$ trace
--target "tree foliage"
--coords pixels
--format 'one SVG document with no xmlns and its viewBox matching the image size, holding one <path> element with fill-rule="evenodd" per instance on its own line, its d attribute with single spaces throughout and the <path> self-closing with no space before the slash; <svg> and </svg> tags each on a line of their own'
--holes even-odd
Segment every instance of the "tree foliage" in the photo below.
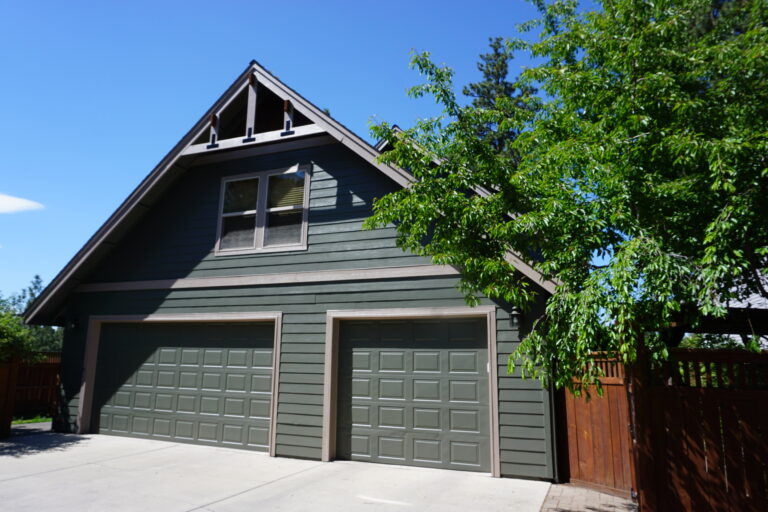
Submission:
<svg viewBox="0 0 768 512">
<path fill-rule="evenodd" d="M 411 96 L 431 95 L 443 108 L 443 116 L 419 121 L 413 128 L 398 132 L 385 123 L 373 127 L 374 133 L 389 140 L 394 148 L 381 159 L 412 171 L 415 184 L 378 200 L 368 226 L 397 225 L 399 246 L 464 270 L 460 286 L 471 302 L 477 292 L 524 308 L 533 302 L 538 289 L 519 274 L 504 257 L 511 250 L 529 261 L 545 277 L 557 283 L 556 293 L 547 299 L 546 312 L 509 360 L 520 365 L 524 375 L 554 380 L 558 386 L 574 387 L 573 376 L 589 384 L 601 375 L 589 361 L 594 350 L 616 351 L 628 363 L 635 360 L 641 339 L 654 357 L 665 357 L 665 346 L 658 334 L 683 315 L 693 322 L 702 315 L 723 315 L 728 302 L 756 294 L 768 296 L 760 277 L 768 264 L 768 4 L 763 0 L 604 0 L 598 10 L 584 11 L 575 2 L 562 0 L 547 5 L 538 0 L 542 18 L 520 28 L 540 31 L 537 41 L 507 40 L 509 50 L 528 52 L 542 63 L 522 73 L 520 87 L 537 87 L 543 94 L 518 99 L 500 98 L 493 104 L 461 106 L 453 91 L 452 70 L 432 64 L 427 53 L 414 55 L 412 63 L 427 81 L 411 89 Z M 487 137 L 477 137 L 477 125 L 495 126 L 498 133 L 516 132 L 509 152 L 497 152 Z"/>
<path fill-rule="evenodd" d="M 509 70 L 509 63 L 513 58 L 514 54 L 509 50 L 501 37 L 489 38 L 490 53 L 481 54 L 477 67 L 482 74 L 482 81 L 467 84 L 462 91 L 464 95 L 472 98 L 472 105 L 478 109 L 495 109 L 498 100 L 502 98 L 518 108 L 528 109 L 530 104 L 524 100 L 536 92 L 534 88 L 529 85 L 522 85 L 508 80 Z M 510 142 L 517 136 L 517 131 L 510 126 L 502 130 L 495 120 L 478 119 L 477 135 L 482 138 L 498 152 L 510 152 Z"/>
<path fill-rule="evenodd" d="M 29 329 L 25 326 L 20 318 L 11 311 L 0 311 L 0 364 L 16 358 L 26 358 L 32 353 L 31 346 L 31 335 Z"/>
<path fill-rule="evenodd" d="M 20 317 L 30 304 L 37 298 L 44 288 L 42 280 L 39 275 L 35 275 L 30 284 L 22 291 L 4 298 L 0 295 L 0 313 Z M 49 326 L 27 326 L 22 323 L 19 324 L 27 331 L 28 337 L 26 342 L 30 350 L 35 351 L 59 351 L 62 347 L 62 337 L 63 333 L 61 329 Z"/>
</svg>

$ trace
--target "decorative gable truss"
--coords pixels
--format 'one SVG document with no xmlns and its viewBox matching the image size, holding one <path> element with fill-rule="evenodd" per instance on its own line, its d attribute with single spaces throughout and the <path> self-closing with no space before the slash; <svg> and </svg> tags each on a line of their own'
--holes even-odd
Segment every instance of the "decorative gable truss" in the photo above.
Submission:
<svg viewBox="0 0 768 512">
<path fill-rule="evenodd" d="M 255 70 L 248 75 L 248 79 L 214 112 L 210 114 L 207 125 L 188 147 L 182 151 L 182 156 L 206 153 L 216 150 L 232 149 L 258 144 L 324 133 L 324 129 L 310 120 L 306 115 L 295 109 L 291 99 L 280 95 L 258 80 Z"/>
<path fill-rule="evenodd" d="M 292 141 L 297 145 L 308 144 L 323 139 L 336 141 L 350 150 L 400 186 L 408 187 L 415 179 L 405 170 L 378 161 L 382 147 L 375 148 L 282 82 L 253 60 L 245 70 L 196 124 L 171 150 L 86 243 L 28 308 L 24 317 L 26 322 L 32 324 L 63 324 L 62 307 L 67 296 L 80 285 L 87 274 L 130 228 L 158 199 L 173 180 L 184 172 L 192 162 L 201 163 L 206 159 L 228 158 L 223 154 L 239 149 L 247 150 L 236 154 L 272 152 L 276 143 Z M 524 258 L 510 252 L 507 258 L 518 270 L 551 293 L 556 284 L 545 279 Z"/>
</svg>

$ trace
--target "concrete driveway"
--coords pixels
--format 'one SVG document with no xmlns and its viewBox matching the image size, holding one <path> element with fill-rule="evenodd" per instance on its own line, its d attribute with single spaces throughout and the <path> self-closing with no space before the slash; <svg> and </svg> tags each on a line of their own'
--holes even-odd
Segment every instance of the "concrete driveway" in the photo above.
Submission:
<svg viewBox="0 0 768 512">
<path fill-rule="evenodd" d="M 263 510 L 304 511 L 410 510 L 417 511 L 539 511 L 549 488 L 549 483 L 511 479 L 495 479 L 483 474 L 341 461 L 329 463 L 282 458 L 271 458 L 263 454 L 238 450 L 98 435 L 75 436 L 28 431 L 0 444 L 0 507 L 4 511 L 38 510 L 175 512 L 199 510 L 225 512 Z"/>
</svg>

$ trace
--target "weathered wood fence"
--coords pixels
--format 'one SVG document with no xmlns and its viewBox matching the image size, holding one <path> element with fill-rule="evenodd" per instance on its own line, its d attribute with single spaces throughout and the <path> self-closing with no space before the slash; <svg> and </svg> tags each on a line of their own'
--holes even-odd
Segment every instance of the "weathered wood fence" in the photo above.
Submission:
<svg viewBox="0 0 768 512">
<path fill-rule="evenodd" d="M 610 359 L 598 360 L 606 376 L 603 380 L 604 394 L 601 398 L 592 389 L 591 400 L 565 395 L 570 482 L 628 496 L 633 488 L 638 491 L 641 511 L 768 511 L 768 352 L 754 354 L 744 351 L 671 349 L 669 361 L 660 370 L 639 364 L 625 375 L 625 368 Z"/>
<path fill-rule="evenodd" d="M 662 372 L 651 375 L 643 396 L 637 397 L 644 402 L 640 407 L 646 413 L 638 418 L 638 429 L 650 430 L 648 436 L 640 436 L 638 485 L 641 491 L 641 511 L 677 510 L 768 511 L 768 353 L 754 354 L 743 351 L 723 351 L 671 349 L 669 361 Z M 643 441 L 650 442 L 649 446 L 642 446 Z"/>
<path fill-rule="evenodd" d="M 16 361 L 10 361 L 4 362 L 0 361 L 0 439 L 10 436 L 11 421 L 13 416 L 14 400 L 15 394 L 14 389 L 18 371 L 18 365 Z"/>
<path fill-rule="evenodd" d="M 18 366 L 17 383 L 13 412 L 14 417 L 26 417 L 38 415 L 50 415 L 56 408 L 58 396 L 60 364 L 60 353 L 56 352 L 41 353 L 42 359 L 32 363 L 23 363 Z"/>
<path fill-rule="evenodd" d="M 614 359 L 602 358 L 594 360 L 602 369 L 605 376 L 601 380 L 603 391 L 603 397 L 597 395 L 596 389 L 590 389 L 590 399 L 585 396 L 576 397 L 570 393 L 565 393 L 566 421 L 568 444 L 568 469 L 571 482 L 624 497 L 630 497 L 633 482 L 632 471 L 632 450 L 629 426 L 629 415 L 624 367 Z"/>
</svg>

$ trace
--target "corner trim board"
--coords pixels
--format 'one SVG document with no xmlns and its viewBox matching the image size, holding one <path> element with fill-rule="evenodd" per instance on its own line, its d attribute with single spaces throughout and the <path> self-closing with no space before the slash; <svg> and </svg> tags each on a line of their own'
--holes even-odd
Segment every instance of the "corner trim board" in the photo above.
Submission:
<svg viewBox="0 0 768 512">
<path fill-rule="evenodd" d="M 83 371 L 77 417 L 77 432 L 81 434 L 90 433 L 93 410 L 93 401 L 101 328 L 104 323 L 150 323 L 173 322 L 177 323 L 200 322 L 210 323 L 221 322 L 258 322 L 273 321 L 274 325 L 272 395 L 270 426 L 270 436 L 269 455 L 275 457 L 277 407 L 279 386 L 280 356 L 282 325 L 282 312 L 258 312 L 254 313 L 201 313 L 179 314 L 123 315 L 95 315 L 89 317 Z"/>
<path fill-rule="evenodd" d="M 240 287 L 247 286 L 259 286 L 279 284 L 296 284 L 345 281 L 368 280 L 445 276 L 457 276 L 461 273 L 453 267 L 442 265 L 418 265 L 405 267 L 382 267 L 363 269 L 339 270 L 331 270 L 277 274 L 242 275 L 204 278 L 187 278 L 164 280 L 133 281 L 81 284 L 76 288 L 76 292 L 135 291 L 146 290 Z"/>
<path fill-rule="evenodd" d="M 323 415 L 321 449 L 321 461 L 326 462 L 333 460 L 336 455 L 336 426 L 338 382 L 339 325 L 341 320 L 364 319 L 408 319 L 449 317 L 460 318 L 485 318 L 487 327 L 489 396 L 491 469 L 491 477 L 501 477 L 500 446 L 500 435 L 498 405 L 497 353 L 496 344 L 496 306 L 484 306 L 466 307 L 402 308 L 362 310 L 328 310 L 326 317 L 326 328 L 324 368 Z"/>
</svg>

